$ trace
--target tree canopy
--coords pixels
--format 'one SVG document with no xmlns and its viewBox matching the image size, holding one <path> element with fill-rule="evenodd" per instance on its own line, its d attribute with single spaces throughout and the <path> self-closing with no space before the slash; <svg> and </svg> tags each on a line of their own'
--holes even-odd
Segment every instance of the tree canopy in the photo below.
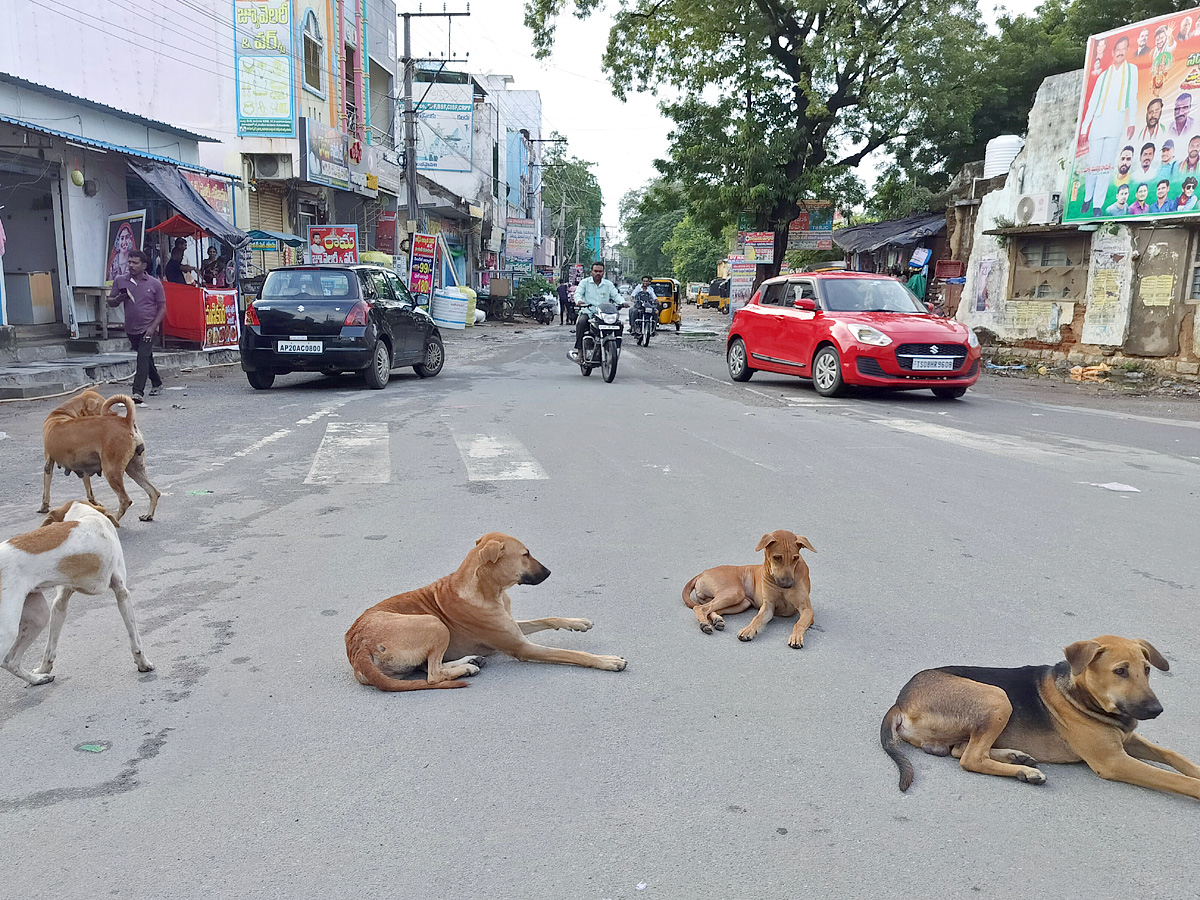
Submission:
<svg viewBox="0 0 1200 900">
<path fill-rule="evenodd" d="M 575 247 L 582 254 L 586 246 L 586 236 L 601 225 L 603 199 L 600 186 L 590 167 L 594 164 L 569 155 L 566 143 L 550 143 L 542 158 L 543 186 L 543 205 L 551 220 L 551 230 L 564 239 L 559 258 L 574 262 Z M 558 132 L 553 132 L 550 138 L 559 138 Z"/>
</svg>

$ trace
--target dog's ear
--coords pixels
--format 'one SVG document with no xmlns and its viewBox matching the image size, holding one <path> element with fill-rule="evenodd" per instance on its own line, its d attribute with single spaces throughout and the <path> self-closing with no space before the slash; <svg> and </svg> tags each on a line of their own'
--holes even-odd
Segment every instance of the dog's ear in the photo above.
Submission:
<svg viewBox="0 0 1200 900">
<path fill-rule="evenodd" d="M 63 506 L 50 510 L 40 525 L 45 526 L 57 522 L 63 522 L 66 514 L 70 507 L 75 501 L 71 501 Z"/>
<path fill-rule="evenodd" d="M 1091 640 L 1077 641 L 1063 649 L 1068 663 L 1070 663 L 1072 675 L 1077 676 L 1087 668 L 1102 648 L 1101 644 Z"/>
<path fill-rule="evenodd" d="M 1136 642 L 1144 651 L 1148 660 L 1153 666 L 1161 671 L 1169 671 L 1169 664 L 1156 648 L 1147 641 L 1143 639 L 1137 639 Z"/>
<path fill-rule="evenodd" d="M 798 545 L 814 553 L 817 552 L 807 537 L 798 534 L 796 537 Z"/>
<path fill-rule="evenodd" d="M 99 509 L 105 516 L 115 527 L 120 528 L 119 519 L 106 509 L 100 507 Z"/>
<path fill-rule="evenodd" d="M 504 543 L 493 539 L 484 544 L 480 551 L 480 557 L 485 563 L 493 564 L 499 560 L 504 550 Z"/>
<path fill-rule="evenodd" d="M 773 532 L 764 534 L 755 548 L 755 552 L 763 550 L 776 540 Z"/>
</svg>

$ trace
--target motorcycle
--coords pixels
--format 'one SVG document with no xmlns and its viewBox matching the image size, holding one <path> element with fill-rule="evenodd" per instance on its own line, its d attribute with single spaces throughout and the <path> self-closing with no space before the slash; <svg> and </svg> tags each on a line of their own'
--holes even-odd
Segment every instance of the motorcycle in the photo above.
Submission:
<svg viewBox="0 0 1200 900">
<path fill-rule="evenodd" d="M 556 313 L 556 299 L 543 295 L 541 296 L 532 296 L 527 299 L 525 306 L 521 311 L 523 316 L 533 319 L 542 325 L 551 324 Z"/>
<path fill-rule="evenodd" d="M 583 347 L 578 360 L 583 376 L 589 376 L 593 368 L 600 367 L 605 383 L 611 383 L 615 378 L 622 341 L 623 326 L 620 319 L 620 312 L 614 304 L 604 303 L 590 316 L 583 340 Z"/>
<path fill-rule="evenodd" d="M 651 336 L 657 332 L 660 310 L 660 306 L 657 296 L 650 292 L 640 292 L 634 296 L 634 304 L 635 308 L 632 324 L 632 333 L 635 337 L 639 346 L 649 346 Z"/>
</svg>

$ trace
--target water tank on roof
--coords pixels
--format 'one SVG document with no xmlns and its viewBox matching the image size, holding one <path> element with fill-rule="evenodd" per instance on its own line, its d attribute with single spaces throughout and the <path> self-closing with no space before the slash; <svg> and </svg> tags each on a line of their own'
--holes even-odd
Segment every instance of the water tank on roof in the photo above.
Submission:
<svg viewBox="0 0 1200 900">
<path fill-rule="evenodd" d="M 1006 174 L 1009 170 L 1011 164 L 1024 145 L 1024 139 L 1016 135 L 1001 135 L 989 140 L 986 146 L 983 174 L 982 178 L 990 178 Z"/>
</svg>

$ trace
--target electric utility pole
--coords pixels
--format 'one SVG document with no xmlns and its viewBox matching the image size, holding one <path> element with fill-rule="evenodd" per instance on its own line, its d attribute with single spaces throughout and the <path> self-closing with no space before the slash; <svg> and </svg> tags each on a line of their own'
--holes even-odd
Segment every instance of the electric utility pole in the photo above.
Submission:
<svg viewBox="0 0 1200 900">
<path fill-rule="evenodd" d="M 414 64 L 417 60 L 413 58 L 411 46 L 411 17 L 444 17 L 449 19 L 470 15 L 469 4 L 466 12 L 431 12 L 401 13 L 404 21 L 403 33 L 404 93 L 405 153 L 405 174 L 407 189 L 407 219 L 409 223 L 416 223 L 419 214 L 417 187 L 415 111 L 413 104 L 413 74 Z M 411 237 L 416 224 L 405 227 Z"/>
</svg>

